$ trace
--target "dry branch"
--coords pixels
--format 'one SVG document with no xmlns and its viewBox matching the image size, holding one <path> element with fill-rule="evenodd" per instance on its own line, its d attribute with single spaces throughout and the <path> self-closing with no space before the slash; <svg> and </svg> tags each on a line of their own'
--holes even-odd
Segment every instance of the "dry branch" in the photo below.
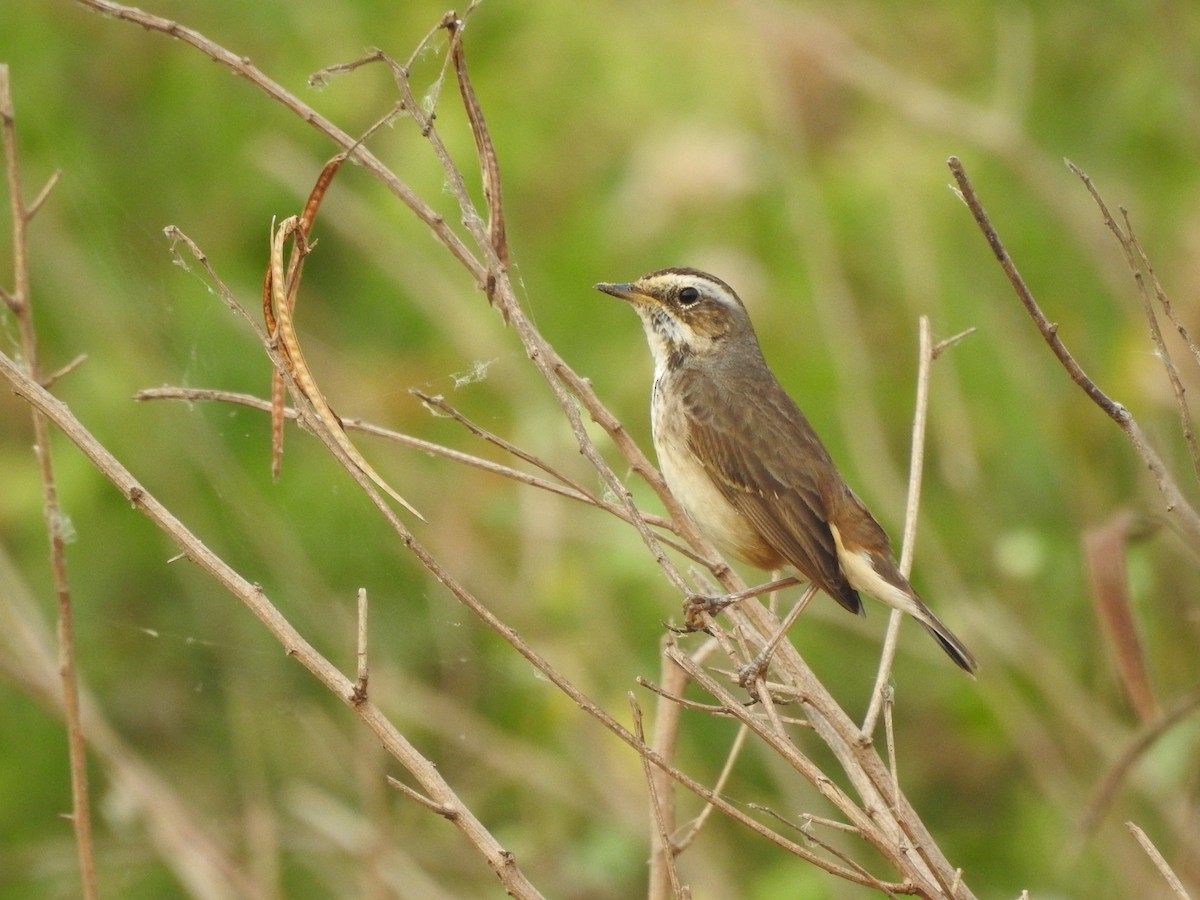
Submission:
<svg viewBox="0 0 1200 900">
<path fill-rule="evenodd" d="M 1194 553 L 1200 556 L 1200 516 L 1187 501 L 1157 453 L 1149 443 L 1136 420 L 1125 407 L 1108 396 L 1087 374 L 1069 351 L 1058 334 L 1058 326 L 1046 317 L 1004 247 L 958 158 L 950 157 L 948 163 L 963 199 L 1022 303 L 1056 358 L 1071 378 L 1098 407 L 1118 425 L 1152 474 L 1166 502 L 1166 509 Z"/>
<path fill-rule="evenodd" d="M 1165 859 L 1142 829 L 1133 822 L 1126 822 L 1126 826 L 1149 857 L 1167 882 L 1176 898 L 1180 900 L 1191 900 L 1191 896 Z"/>
<path fill-rule="evenodd" d="M 541 896 L 520 870 L 511 853 L 503 848 L 455 794 L 433 764 L 421 754 L 371 702 L 358 702 L 354 682 L 342 674 L 303 637 L 270 601 L 260 587 L 250 582 L 220 558 L 135 479 L 133 475 L 92 435 L 64 403 L 48 393 L 25 373 L 6 354 L 0 353 L 0 372 L 18 393 L 68 437 L 137 510 L 143 513 L 178 546 L 182 554 L 243 603 L 262 622 L 283 647 L 332 692 L 355 711 L 382 742 L 387 750 L 417 779 L 438 804 L 455 811 L 454 822 L 485 857 L 507 889 L 515 896 L 535 898 Z M 410 547 L 417 553 L 428 555 L 414 540 Z M 377 504 L 391 511 L 377 499 Z"/>
<path fill-rule="evenodd" d="M 1107 226 L 1121 246 L 1126 263 L 1135 282 L 1155 352 L 1162 364 L 1175 398 L 1183 435 L 1191 456 L 1194 471 L 1200 479 L 1200 447 L 1197 443 L 1190 411 L 1186 402 L 1184 386 L 1163 337 L 1147 284 L 1147 277 L 1152 281 L 1157 298 L 1185 341 L 1197 353 L 1186 330 L 1172 315 L 1170 304 L 1144 250 L 1134 233 L 1128 210 L 1120 209 L 1125 225 L 1124 229 L 1116 221 L 1089 175 L 1067 159 L 1066 165 L 1082 182 L 1096 204 Z"/>
<path fill-rule="evenodd" d="M 58 666 L 67 731 L 72 801 L 71 822 L 74 830 L 83 896 L 89 900 L 98 897 L 92 827 L 85 733 L 81 716 L 77 675 L 72 590 L 67 570 L 64 516 L 60 505 L 50 442 L 50 431 L 46 418 L 34 408 L 32 415 L 35 453 L 42 490 L 43 517 L 49 542 L 51 568 L 57 602 Z M 44 384 L 54 379 L 46 379 L 41 371 L 37 333 L 34 324 L 28 256 L 27 227 L 57 181 L 57 173 L 45 186 L 32 205 L 24 205 L 16 138 L 15 114 L 11 95 L 8 65 L 0 64 L 0 139 L 4 146 L 4 162 L 12 228 L 13 254 L 13 287 L 2 295 L 18 322 L 25 373 L 34 383 Z"/>
</svg>

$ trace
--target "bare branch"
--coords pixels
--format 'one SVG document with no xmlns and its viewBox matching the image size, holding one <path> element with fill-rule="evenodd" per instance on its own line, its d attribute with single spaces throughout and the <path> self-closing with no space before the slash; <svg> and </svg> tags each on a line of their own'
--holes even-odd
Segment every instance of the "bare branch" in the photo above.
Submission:
<svg viewBox="0 0 1200 900">
<path fill-rule="evenodd" d="M 624 506 L 495 462 L 357 419 L 338 417 L 347 431 L 358 431 L 404 446 L 489 472 L 572 500 L 597 507 L 627 522 L 631 520 Z M 164 387 L 139 390 L 133 397 L 138 401 L 166 400 L 203 401 L 231 403 L 270 413 L 273 404 L 250 394 L 203 388 Z M 695 550 L 666 535 L 659 535 L 658 539 L 664 544 L 698 562 L 705 561 Z M 642 514 L 647 525 L 670 530 L 675 522 L 656 515 Z M 293 407 L 284 407 L 283 414 L 285 419 L 301 421 L 300 413 Z"/>
<path fill-rule="evenodd" d="M 159 32 L 188 44 L 252 84 L 331 140 L 378 179 L 422 221 L 428 226 L 441 244 L 482 283 L 484 275 L 483 268 L 440 214 L 422 200 L 352 136 L 333 124 L 250 63 L 246 58 L 236 55 L 198 32 L 169 19 L 106 0 L 75 0 L 80 4 L 104 15 L 136 24 L 148 30 Z"/>
<path fill-rule="evenodd" d="M 759 809 L 776 820 L 802 833 L 806 839 L 820 847 L 866 877 L 872 879 L 872 886 L 886 896 L 894 898 L 898 896 L 891 886 L 873 879 L 869 872 L 845 853 L 819 836 L 814 825 L 821 825 L 842 833 L 858 834 L 857 829 L 842 823 L 809 814 L 802 816 L 802 824 L 798 825 L 773 810 L 757 804 L 751 804 L 752 808 Z"/>
<path fill-rule="evenodd" d="M 673 660 L 687 671 L 689 675 L 714 696 L 736 717 L 761 738 L 790 765 L 803 775 L 816 789 L 840 811 L 847 816 L 860 833 L 896 863 L 901 855 L 899 848 L 889 845 L 875 822 L 846 794 L 824 775 L 814 763 L 798 751 L 788 738 L 773 727 L 766 727 L 761 720 L 754 716 L 723 687 L 683 654 L 676 651 L 670 651 Z M 918 881 L 911 887 L 889 886 L 900 893 L 918 892 L 928 896 L 938 896 L 937 890 L 930 884 Z M 843 878 L 875 886 L 880 882 L 868 875 L 866 880 L 856 871 L 842 869 L 837 873 Z M 829 872 L 841 867 L 806 851 L 805 858 Z M 899 870 L 909 872 L 912 867 L 900 861 Z"/>
<path fill-rule="evenodd" d="M 368 657 L 368 596 L 366 588 L 359 588 L 357 595 L 357 632 L 356 651 L 357 671 L 354 689 L 354 702 L 358 703 L 366 700 L 368 696 L 369 674 Z"/>
<path fill-rule="evenodd" d="M 291 655 L 360 716 L 387 748 L 440 804 L 454 811 L 453 821 L 484 856 L 513 896 L 532 898 L 541 896 L 517 866 L 511 852 L 504 849 L 454 793 L 438 771 L 370 701 L 355 703 L 355 686 L 311 645 L 272 604 L 258 585 L 252 584 L 221 559 L 136 480 L 128 470 L 83 426 L 66 405 L 48 393 L 17 366 L 6 354 L 0 353 L 0 371 L 16 392 L 58 427 L 141 513 L 145 514 L 178 546 L 189 559 L 249 608 Z M 446 574 L 411 535 L 407 535 L 408 547 L 461 598 L 471 596 Z M 519 643 L 519 638 L 471 598 L 477 611 L 482 610 L 490 624 Z M 376 493 L 372 498 L 394 527 L 403 531 L 403 525 Z M 363 474 L 351 471 L 369 493 L 373 493 Z"/>
<path fill-rule="evenodd" d="M 415 790 L 392 776 L 388 776 L 387 781 L 389 785 L 408 798 L 452 822 L 458 818 L 458 810 L 450 806 L 439 803 Z"/>
<path fill-rule="evenodd" d="M 1125 822 L 1125 824 L 1167 882 L 1175 896 L 1181 900 L 1191 900 L 1190 895 L 1164 858 L 1141 828 L 1131 821 Z"/>
<path fill-rule="evenodd" d="M 1146 281 L 1148 275 L 1153 282 L 1156 293 L 1166 311 L 1170 306 L 1144 251 L 1134 234 L 1128 211 L 1121 207 L 1124 230 L 1115 220 L 1089 176 L 1067 159 L 1065 164 L 1082 182 L 1097 205 L 1106 224 L 1120 245 L 1136 286 L 1155 351 L 1163 366 L 1174 395 L 1184 438 L 1190 453 L 1195 474 L 1200 480 L 1200 448 L 1197 444 L 1192 418 L 1185 397 L 1185 389 L 1162 335 Z M 1184 339 L 1190 343 L 1186 330 L 1177 324 Z"/>
<path fill-rule="evenodd" d="M 1058 326 L 1046 318 L 1001 242 L 957 157 L 950 157 L 948 163 L 957 183 L 960 194 L 970 209 L 980 229 L 1025 308 L 1055 356 L 1077 386 L 1120 427 L 1153 476 L 1166 502 L 1167 511 L 1175 514 L 1174 519 L 1194 553 L 1200 554 L 1200 516 L 1187 501 L 1155 450 L 1151 447 L 1137 422 L 1128 410 L 1105 394 L 1086 373 L 1070 353 L 1058 335 Z"/>
<path fill-rule="evenodd" d="M 929 317 L 921 316 L 919 322 L 919 358 L 915 408 L 912 429 L 909 477 L 905 521 L 899 565 L 901 573 L 907 578 L 911 573 L 923 471 L 930 374 L 933 358 Z M 898 645 L 900 625 L 904 615 L 901 611 L 893 609 L 890 614 L 871 700 L 861 729 L 865 736 L 873 734 L 884 696 Z"/>
<path fill-rule="evenodd" d="M 644 776 L 646 780 L 652 814 L 657 833 L 655 843 L 661 849 L 662 865 L 669 884 L 672 898 L 682 898 L 684 894 L 675 862 L 676 853 L 672 844 L 671 834 L 674 816 L 673 803 L 670 799 L 669 788 L 666 797 L 662 796 L 660 779 L 656 777 L 657 771 L 651 764 L 649 759 L 644 753 L 641 757 Z M 638 740 L 645 743 L 645 736 L 642 711 L 633 692 L 627 693 L 634 724 L 634 732 Z M 670 806 L 669 812 L 663 807 Z"/>
<path fill-rule="evenodd" d="M 599 502 L 582 486 L 548 463 L 514 445 L 510 442 L 479 426 L 456 409 L 441 396 L 433 396 L 413 387 L 409 392 L 417 397 L 432 411 L 437 410 L 462 425 L 475 436 L 536 467 L 576 492 L 589 497 L 598 506 Z"/>
<path fill-rule="evenodd" d="M 81 353 L 65 365 L 47 375 L 42 378 L 42 385 L 49 390 L 53 385 L 73 372 L 83 364 L 87 359 L 87 354 Z"/>
<path fill-rule="evenodd" d="M 86 743 L 81 714 L 77 674 L 72 591 L 67 569 L 64 518 L 59 499 L 46 416 L 36 409 L 31 409 L 35 444 L 34 448 L 42 490 L 43 517 L 49 541 L 51 569 L 57 602 L 59 673 L 67 731 L 72 799 L 71 820 L 75 837 L 83 896 L 88 900 L 98 897 L 87 763 Z M 39 385 L 50 381 L 41 375 L 37 334 L 34 322 L 28 261 L 27 225 L 58 179 L 53 177 L 30 208 L 24 205 L 16 138 L 15 113 L 12 101 L 8 66 L 0 63 L 0 138 L 4 146 L 4 162 L 12 228 L 13 256 L 13 288 L 3 294 L 17 320 L 25 366 L 23 376 Z"/>
<path fill-rule="evenodd" d="M 216 272 L 207 256 L 195 242 L 176 226 L 170 225 L 163 230 L 170 243 L 170 251 L 177 265 L 186 270 L 190 268 L 174 244 L 182 243 L 200 264 L 225 304 L 236 314 L 248 323 L 262 343 L 267 344 L 271 341 L 256 320 L 241 303 Z"/>
</svg>

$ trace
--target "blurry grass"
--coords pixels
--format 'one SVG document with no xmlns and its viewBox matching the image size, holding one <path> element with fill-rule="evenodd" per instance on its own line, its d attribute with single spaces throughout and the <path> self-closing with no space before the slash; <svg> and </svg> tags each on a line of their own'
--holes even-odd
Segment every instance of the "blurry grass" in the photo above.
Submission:
<svg viewBox="0 0 1200 900">
<path fill-rule="evenodd" d="M 754 314 L 770 361 L 894 535 L 901 517 L 919 313 L 931 314 L 936 337 L 980 329 L 934 367 L 930 455 L 915 582 L 984 659 L 980 685 L 967 684 L 906 629 L 896 675 L 901 776 L 915 805 L 977 892 L 1101 895 L 1147 867 L 1118 823 L 1130 815 L 1165 838 L 1170 793 L 1187 788 L 1186 771 L 1154 789 L 1162 804 L 1124 798 L 1075 862 L 1059 862 L 1081 809 L 1047 798 L 1035 744 L 1056 739 L 1062 713 L 975 606 L 999 606 L 1050 659 L 1119 726 L 1129 728 L 1089 611 L 1078 541 L 1083 528 L 1126 504 L 1159 511 L 1159 500 L 1114 428 L 1076 394 L 1038 342 L 948 183 L 945 156 L 961 154 L 1024 275 L 1085 365 L 1171 449 L 1177 429 L 1117 251 L 1060 158 L 1069 155 L 1134 216 L 1161 278 L 1183 308 L 1194 284 L 1197 78 L 1180 46 L 1200 31 L 1200 13 L 1186 3 L 1074 5 L 993 15 L 991 6 L 842 5 L 525 3 L 485 2 L 467 32 L 474 75 L 501 156 L 515 259 L 537 324 L 648 445 L 649 358 L 635 319 L 588 288 L 670 263 L 710 267 L 736 284 Z M 646 822 L 639 764 L 480 627 L 404 555 L 349 483 L 306 435 L 290 430 L 281 484 L 269 483 L 266 420 L 245 410 L 129 402 L 136 389 L 167 383 L 266 392 L 269 370 L 252 338 L 197 277 L 172 266 L 160 229 L 174 223 L 198 241 L 246 303 L 255 304 L 271 217 L 292 213 L 331 148 L 245 86 L 184 47 L 69 6 L 9 0 L 0 11 L 0 58 L 11 65 L 27 191 L 61 167 L 65 178 L 32 228 L 35 307 L 48 369 L 86 351 L 90 361 L 56 388 L 99 437 L 219 552 L 262 586 L 326 654 L 352 668 L 354 590 L 370 589 L 378 702 L 427 750 L 548 894 L 584 898 L 640 894 Z M 250 868 L 263 860 L 242 841 L 251 802 L 265 802 L 277 839 L 282 897 L 353 896 L 372 865 L 337 845 L 306 816 L 318 794 L 365 816 L 354 721 L 281 654 L 250 617 L 189 567 L 65 445 L 56 456 L 62 494 L 78 536 L 70 549 L 83 673 L 115 726 Z M 443 392 L 478 422 L 594 483 L 521 351 L 440 248 L 375 183 L 344 171 L 319 222 L 298 316 L 312 364 L 337 410 L 487 455 L 468 435 L 423 410 L 407 387 Z M 594 511 L 364 439 L 362 452 L 433 520 L 422 539 L 507 620 L 606 706 L 620 709 L 636 675 L 656 676 L 659 624 L 678 604 L 629 531 Z M 311 71 L 380 45 L 402 58 L 444 7 L 361 3 L 338 11 L 270 2 L 229 15 L 180 2 L 155 5 L 252 59 L 295 91 Z M 4 687 L 2 783 L 21 784 L 21 802 L 0 804 L 0 898 L 73 894 L 61 736 L 19 691 Z M 972 105 L 1001 98 L 1027 142 L 1010 154 L 921 121 L 828 72 L 804 51 L 795 11 L 824 16 L 894 68 Z M 1166 535 L 1144 548 L 1136 594 L 1159 689 L 1168 698 L 1195 681 L 1195 564 Z M 716 822 L 681 864 L 701 896 L 861 896 L 765 851 L 734 826 Z M 25 406 L 2 395 L 0 533 L 22 576 L 51 609 Z M 492 876 L 430 815 L 388 795 L 369 825 L 420 869 L 452 897 L 494 891 Z M 885 615 L 858 624 L 821 601 L 797 628 L 796 642 L 853 712 L 865 698 Z M 161 896 L 178 889 L 100 771 L 95 783 L 102 886 L 125 897 Z M 385 73 L 365 70 L 307 97 L 352 131 L 394 102 Z M 730 792 L 738 801 L 782 804 L 785 816 L 824 810 L 752 750 Z M 377 144 L 424 195 L 453 217 L 438 174 L 410 130 L 399 124 Z M 713 778 L 733 727 L 687 716 L 683 761 Z M 1063 791 L 1083 801 L 1106 759 L 1088 747 L 1066 756 Z M 493 359 L 485 380 L 456 388 L 453 376 Z M 446 112 L 451 147 L 469 153 L 469 134 Z"/>
</svg>

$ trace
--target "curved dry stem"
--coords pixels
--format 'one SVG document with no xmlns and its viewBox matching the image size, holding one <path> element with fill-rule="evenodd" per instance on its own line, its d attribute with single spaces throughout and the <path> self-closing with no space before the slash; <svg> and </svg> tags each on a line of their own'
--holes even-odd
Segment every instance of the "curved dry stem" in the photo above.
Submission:
<svg viewBox="0 0 1200 900">
<path fill-rule="evenodd" d="M 1079 830 L 1082 836 L 1093 832 L 1102 820 L 1131 769 L 1152 748 L 1156 742 L 1172 728 L 1200 708 L 1200 691 L 1194 691 L 1175 703 L 1156 720 L 1145 725 L 1128 745 L 1100 782 L 1080 821 Z"/>
</svg>

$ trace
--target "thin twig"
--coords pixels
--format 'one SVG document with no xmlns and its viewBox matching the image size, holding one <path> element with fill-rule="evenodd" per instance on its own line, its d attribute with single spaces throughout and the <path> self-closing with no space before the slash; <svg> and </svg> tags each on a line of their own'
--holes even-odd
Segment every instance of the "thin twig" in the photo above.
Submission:
<svg viewBox="0 0 1200 900">
<path fill-rule="evenodd" d="M 724 762 L 712 789 L 715 794 L 723 794 L 726 786 L 743 751 L 750 733 L 746 725 L 740 725 L 727 753 Z M 685 831 L 674 839 L 675 853 L 681 853 L 689 847 L 699 834 L 715 809 L 714 805 L 707 803 L 688 825 Z M 716 711 L 716 715 L 727 715 L 722 706 Z"/>
<path fill-rule="evenodd" d="M 34 199 L 26 205 L 25 212 L 27 221 L 31 221 L 44 204 L 58 183 L 62 174 L 61 170 L 55 170 Z"/>
<path fill-rule="evenodd" d="M 943 339 L 935 344 L 932 349 L 932 358 L 935 360 L 945 352 L 976 332 L 977 328 L 973 326 L 948 338 Z"/>
<path fill-rule="evenodd" d="M 671 692 L 639 675 L 635 680 L 641 686 L 662 698 L 685 709 L 717 715 L 728 715 L 724 707 L 718 704 L 701 703 Z"/>
<path fill-rule="evenodd" d="M 441 396 L 433 396 L 415 388 L 410 388 L 409 392 L 421 400 L 431 411 L 436 410 L 456 421 L 477 437 L 538 468 L 553 478 L 577 492 L 591 498 L 596 505 L 601 505 L 585 488 L 550 464 L 476 424 L 450 404 Z"/>
<path fill-rule="evenodd" d="M 1191 415 L 1185 396 L 1185 389 L 1162 334 L 1147 283 L 1147 275 L 1152 280 L 1158 297 L 1168 311 L 1170 307 L 1144 250 L 1136 239 L 1128 211 L 1121 206 L 1120 211 L 1125 227 L 1118 224 L 1090 177 L 1070 160 L 1064 160 L 1067 167 L 1080 179 L 1098 207 L 1107 226 L 1121 246 L 1126 263 L 1135 282 L 1155 352 L 1163 366 L 1174 396 L 1185 442 L 1188 446 L 1195 474 L 1200 480 L 1200 447 L 1197 443 Z M 1182 334 L 1187 338 L 1185 329 Z"/>
<path fill-rule="evenodd" d="M 69 362 L 42 378 L 42 385 L 48 389 L 80 367 L 88 358 L 86 353 L 81 353 Z"/>
<path fill-rule="evenodd" d="M 5 354 L 0 351 L 0 375 L 8 380 L 15 392 L 54 423 L 118 489 L 134 508 L 143 513 L 182 549 L 184 555 L 248 607 L 292 656 L 347 705 L 351 706 L 380 739 L 389 753 L 419 780 L 435 801 L 455 812 L 453 821 L 480 851 L 509 891 L 520 897 L 533 898 L 542 896 L 516 865 L 515 859 L 462 803 L 431 761 L 424 757 L 372 702 L 355 703 L 354 683 L 322 656 L 271 603 L 261 587 L 248 581 L 216 554 L 148 491 L 80 422 L 65 404 L 45 391 Z M 393 528 L 406 537 L 406 544 L 419 560 L 455 594 L 522 650 L 524 643 L 454 580 L 407 531 L 393 509 L 384 501 L 366 475 L 338 456 Z M 327 447 L 337 456 L 337 443 L 323 436 Z M 531 655 L 549 669 L 547 664 L 526 648 Z"/>
<path fill-rule="evenodd" d="M 71 820 L 74 832 L 83 896 L 88 900 L 98 897 L 87 769 L 87 749 L 81 714 L 77 676 L 72 592 L 67 570 L 66 554 L 65 517 L 58 496 L 47 418 L 37 408 L 30 409 L 35 439 L 34 447 L 43 494 L 43 514 L 50 546 L 50 559 L 58 613 L 58 665 L 67 732 L 72 802 Z M 23 205 L 15 123 L 8 66 L 0 63 L 0 138 L 4 146 L 4 161 L 12 227 L 13 261 L 13 288 L 4 294 L 17 320 L 26 375 L 40 386 L 48 381 L 40 372 L 38 340 L 33 315 L 28 258 L 27 226 L 57 181 L 57 176 L 51 178 L 31 208 Z"/>
<path fill-rule="evenodd" d="M 169 250 L 176 265 L 190 272 L 190 267 L 175 245 L 181 242 L 201 265 L 225 305 L 246 322 L 263 344 L 269 344 L 270 340 L 258 322 L 241 303 L 232 291 L 219 276 L 205 253 L 191 238 L 176 226 L 170 224 L 162 230 L 170 243 Z"/>
<path fill-rule="evenodd" d="M 861 836 L 853 826 L 809 814 L 803 814 L 802 820 L 804 824 L 798 825 L 772 809 L 758 804 L 750 804 L 751 808 L 759 810 L 780 822 L 802 833 L 807 840 L 815 844 L 872 880 L 872 886 L 889 897 L 896 898 L 898 894 L 893 890 L 894 886 L 878 881 L 863 867 L 848 855 L 829 842 L 819 837 L 812 825 L 819 824 L 837 831 Z"/>
<path fill-rule="evenodd" d="M 392 776 L 387 776 L 388 784 L 403 795 L 443 817 L 454 822 L 458 816 L 458 812 L 455 808 L 439 803 L 424 795 Z"/>
<path fill-rule="evenodd" d="M 980 229 L 1026 310 L 1053 353 L 1072 380 L 1094 403 L 1120 427 L 1153 476 L 1166 502 L 1167 511 L 1175 514 L 1175 520 L 1193 552 L 1200 555 L 1200 516 L 1185 498 L 1159 456 L 1147 441 L 1140 427 L 1130 412 L 1103 392 L 1076 361 L 1058 335 L 1058 326 L 1047 319 L 1007 253 L 957 157 L 950 157 L 948 164 L 955 178 L 960 195 L 971 211 Z"/>
<path fill-rule="evenodd" d="M 643 754 L 641 760 L 648 791 L 653 820 L 657 833 L 657 843 L 662 849 L 662 860 L 670 887 L 672 897 L 679 898 L 683 895 L 677 867 L 675 863 L 676 853 L 671 840 L 671 827 L 663 805 L 668 801 L 660 795 L 659 780 L 655 777 L 656 771 L 647 756 Z M 635 735 L 639 741 L 646 743 L 642 711 L 633 692 L 628 692 L 627 697 L 631 711 Z"/>
<path fill-rule="evenodd" d="M 369 673 L 368 656 L 368 594 L 366 588 L 359 588 L 357 593 L 356 666 L 356 677 L 354 690 L 355 702 L 362 702 L 368 698 Z"/>
<path fill-rule="evenodd" d="M 1181 900 L 1191 900 L 1191 896 L 1165 859 L 1142 829 L 1131 821 L 1127 821 L 1125 824 L 1167 882 L 1175 896 Z"/>
<path fill-rule="evenodd" d="M 898 763 L 896 749 L 893 716 L 895 691 L 888 684 L 884 692 L 883 712 L 888 760 L 894 791 L 891 799 L 894 806 L 900 802 L 898 794 L 899 788 Z"/>
<path fill-rule="evenodd" d="M 675 857 L 683 850 L 672 840 L 677 828 L 678 810 L 675 793 L 676 784 L 667 771 L 656 767 L 650 775 L 659 798 L 658 809 L 651 809 L 651 833 L 647 895 L 648 900 L 664 900 L 674 892 Z M 693 707 L 681 696 L 688 683 L 687 674 L 670 659 L 666 651 L 677 644 L 675 635 L 667 629 L 660 638 L 660 678 L 663 686 L 650 688 L 660 695 L 656 705 L 651 745 L 660 758 L 673 766 L 675 762 L 684 709 Z M 706 659 L 716 644 L 709 639 L 695 652 Z M 639 677 L 638 683 L 647 686 L 646 679 Z M 656 827 L 661 817 L 662 829 Z M 720 793 L 719 786 L 713 790 Z"/>
<path fill-rule="evenodd" d="M 919 318 L 919 343 L 917 388 L 913 420 L 906 511 L 899 569 L 906 578 L 910 575 L 913 557 L 923 471 L 930 377 L 933 355 L 930 325 L 927 315 Z M 893 665 L 903 613 L 893 608 L 890 614 L 871 700 L 861 730 L 865 739 L 873 734 Z"/>
<path fill-rule="evenodd" d="M 631 519 L 623 506 L 498 463 L 353 418 L 341 418 L 342 426 L 349 431 L 356 431 L 498 475 L 572 500 L 597 507 L 627 522 Z M 266 412 L 271 412 L 272 403 L 250 394 L 238 392 L 201 388 L 164 387 L 139 390 L 133 397 L 138 401 L 171 400 L 219 402 L 236 404 Z M 667 535 L 659 535 L 659 541 L 698 562 L 705 561 L 695 550 Z M 674 522 L 660 516 L 642 514 L 648 525 L 664 529 L 672 529 Z M 284 407 L 284 418 L 300 421 L 300 415 L 294 407 Z"/>
</svg>

